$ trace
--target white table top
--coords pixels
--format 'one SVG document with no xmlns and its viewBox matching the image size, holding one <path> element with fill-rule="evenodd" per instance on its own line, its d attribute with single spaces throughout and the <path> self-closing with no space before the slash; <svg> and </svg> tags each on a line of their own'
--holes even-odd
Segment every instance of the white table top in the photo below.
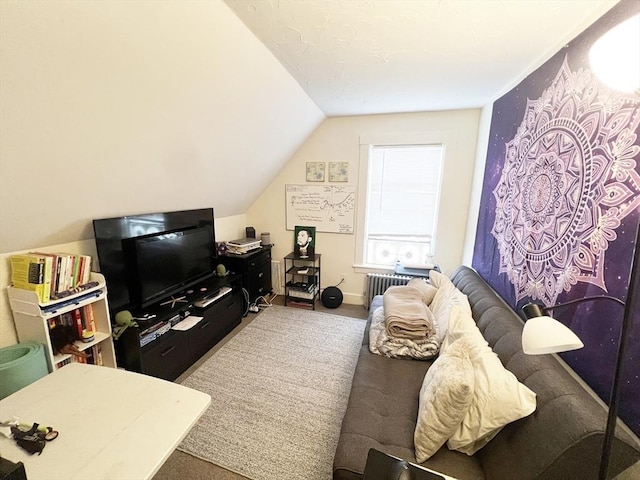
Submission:
<svg viewBox="0 0 640 480">
<path fill-rule="evenodd" d="M 134 480 L 151 478 L 177 446 L 212 402 L 209 395 L 174 383 L 148 376 L 112 368 L 81 364 L 69 364 L 0 401 L 0 419 L 5 422 L 15 416 L 23 423 L 37 423 L 45 427 L 50 426 L 59 432 L 58 438 L 47 443 L 41 455 L 30 455 L 17 446 L 14 440 L 0 435 L 0 454 L 13 462 L 23 461 L 28 480 L 110 480 L 119 479 Z"/>
</svg>

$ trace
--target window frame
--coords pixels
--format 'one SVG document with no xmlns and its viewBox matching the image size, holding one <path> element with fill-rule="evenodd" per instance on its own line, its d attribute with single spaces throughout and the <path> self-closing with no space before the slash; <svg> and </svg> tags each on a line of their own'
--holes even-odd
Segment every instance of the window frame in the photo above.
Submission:
<svg viewBox="0 0 640 480">
<path fill-rule="evenodd" d="M 368 197 L 369 171 L 369 156 L 374 146 L 432 145 L 440 145 L 443 149 L 442 163 L 440 174 L 440 192 L 438 202 L 438 211 L 436 215 L 436 224 L 435 228 L 436 236 L 439 229 L 440 219 L 441 201 L 444 188 L 444 173 L 448 162 L 448 158 L 453 155 L 454 146 L 453 133 L 445 131 L 428 132 L 384 133 L 372 134 L 361 134 L 359 140 L 358 198 L 355 235 L 354 268 L 357 273 L 379 272 L 384 273 L 393 272 L 394 266 L 367 265 L 365 256 L 366 214 Z M 437 255 L 437 238 L 434 236 L 432 251 L 433 255 Z"/>
</svg>

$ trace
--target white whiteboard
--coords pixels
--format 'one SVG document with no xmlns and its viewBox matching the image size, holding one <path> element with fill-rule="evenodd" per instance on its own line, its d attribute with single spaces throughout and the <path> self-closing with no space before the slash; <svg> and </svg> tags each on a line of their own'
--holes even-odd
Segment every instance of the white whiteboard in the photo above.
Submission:
<svg viewBox="0 0 640 480">
<path fill-rule="evenodd" d="M 343 233 L 352 234 L 354 230 L 356 195 L 356 185 L 286 185 L 286 226 L 287 230 L 294 230 L 295 225 L 308 226 L 315 226 L 317 232 Z"/>
</svg>

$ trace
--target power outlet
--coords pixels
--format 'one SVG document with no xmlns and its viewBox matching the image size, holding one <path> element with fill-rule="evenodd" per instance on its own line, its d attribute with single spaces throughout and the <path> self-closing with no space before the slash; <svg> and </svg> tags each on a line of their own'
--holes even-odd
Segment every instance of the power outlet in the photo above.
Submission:
<svg viewBox="0 0 640 480">
<path fill-rule="evenodd" d="M 344 284 L 345 283 L 346 283 L 345 275 L 346 274 L 342 273 L 340 275 L 340 282 Z"/>
</svg>

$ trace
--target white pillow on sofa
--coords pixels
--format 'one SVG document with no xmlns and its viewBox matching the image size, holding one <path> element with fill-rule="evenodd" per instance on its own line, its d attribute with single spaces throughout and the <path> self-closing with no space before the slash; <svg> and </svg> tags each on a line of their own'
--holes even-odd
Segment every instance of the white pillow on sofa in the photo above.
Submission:
<svg viewBox="0 0 640 480">
<path fill-rule="evenodd" d="M 447 442 L 449 448 L 471 455 L 487 444 L 507 424 L 531 414 L 536 410 L 536 394 L 518 381 L 514 374 L 505 368 L 498 357 L 485 340 L 472 317 L 458 306 L 452 306 L 446 351 L 450 350 L 460 339 L 465 339 L 469 349 L 469 357 L 473 367 L 475 378 L 475 385 L 472 401 L 462 421 Z"/>
<path fill-rule="evenodd" d="M 427 306 L 431 304 L 437 292 L 437 288 L 423 279 L 422 278 L 414 277 L 406 285 L 412 287 L 417 288 L 420 293 L 422 300 Z"/>
<path fill-rule="evenodd" d="M 470 405 L 473 397 L 475 376 L 469 357 L 467 341 L 463 338 L 453 343 L 447 353 L 438 357 L 427 371 L 420 391 L 418 416 L 414 436 L 415 455 L 418 462 L 422 463 L 432 456 L 447 440 L 451 436 L 462 420 Z"/>
<path fill-rule="evenodd" d="M 441 344 L 445 338 L 449 327 L 449 322 L 452 305 L 458 305 L 471 316 L 471 309 L 467 298 L 451 281 L 446 275 L 436 271 L 431 271 L 429 278 L 431 284 L 437 288 L 435 295 L 429 306 L 436 320 L 435 324 L 437 337 Z M 441 352 L 443 348 L 441 345 Z"/>
</svg>

